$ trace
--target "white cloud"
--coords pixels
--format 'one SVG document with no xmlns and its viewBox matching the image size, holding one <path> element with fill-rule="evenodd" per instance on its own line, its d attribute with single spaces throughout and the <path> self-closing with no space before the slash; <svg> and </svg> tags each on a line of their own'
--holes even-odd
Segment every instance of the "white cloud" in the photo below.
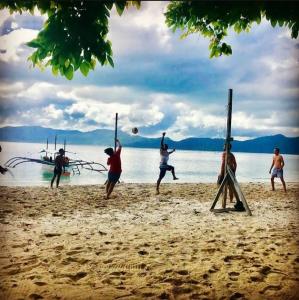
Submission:
<svg viewBox="0 0 299 300">
<path fill-rule="evenodd" d="M 115 9 L 112 10 L 111 17 L 109 21 L 110 29 L 108 37 L 112 42 L 115 54 L 120 55 L 127 55 L 135 53 L 154 53 L 157 51 L 168 53 L 172 48 L 172 39 L 174 38 L 173 34 L 165 23 L 165 16 L 163 14 L 168 3 L 161 1 L 152 1 L 150 2 L 142 2 L 139 10 L 134 7 L 132 7 L 124 11 L 123 15 L 119 17 Z"/>
<path fill-rule="evenodd" d="M 24 45 L 26 43 L 30 41 L 36 37 L 38 33 L 38 31 L 37 30 L 27 29 L 20 29 L 12 31 L 8 34 L 0 36 L 0 51 L 1 49 L 0 56 L 0 60 L 4 61 L 5 62 L 15 62 L 20 61 L 20 51 Z"/>
<path fill-rule="evenodd" d="M 20 99 L 27 99 L 35 101 L 41 101 L 46 98 L 56 97 L 56 95 L 61 89 L 62 87 L 63 89 L 66 87 L 63 87 L 49 83 L 45 82 L 37 82 L 35 83 L 34 83 L 30 86 L 21 90 L 21 91 L 16 94 L 16 96 Z"/>
<path fill-rule="evenodd" d="M 57 108 L 54 104 L 50 104 L 50 105 L 42 109 L 42 111 L 48 118 L 56 120 L 62 118 L 63 118 L 63 110 Z"/>
<path fill-rule="evenodd" d="M 0 84 L 0 93 L 3 98 L 14 98 L 19 92 L 23 90 L 25 85 L 24 82 L 19 82 L 7 83 L 3 82 L 1 83 Z"/>
<path fill-rule="evenodd" d="M 116 64 L 115 70 L 98 67 L 96 71 L 79 83 L 76 79 L 65 84 L 64 78 L 50 78 L 51 83 L 45 82 L 50 74 L 38 73 L 38 79 L 34 73 L 28 84 L 27 78 L 21 81 L 11 63 L 22 57 L 23 63 L 22 71 L 27 67 L 25 55 L 19 51 L 26 49 L 23 44 L 32 39 L 35 30 L 23 29 L 25 23 L 32 25 L 34 21 L 27 22 L 27 17 L 23 18 L 3 14 L 4 18 L 10 18 L 11 28 L 20 28 L 0 37 L 1 49 L 5 38 L 8 52 L 0 54 L 0 59 L 9 62 L 9 68 L 13 69 L 12 75 L 15 79 L 0 84 L 1 101 L 6 98 L 5 108 L 9 108 L 10 103 L 17 106 L 17 114 L 8 116 L 1 124 L 36 124 L 61 128 L 88 130 L 99 128 L 113 128 L 114 112 L 120 112 L 120 127 L 127 132 L 133 125 L 148 130 L 148 135 L 154 135 L 164 128 L 174 138 L 178 139 L 190 136 L 224 137 L 226 121 L 225 109 L 227 88 L 234 88 L 233 129 L 239 136 L 245 136 L 281 133 L 288 135 L 298 135 L 298 98 L 299 90 L 298 83 L 299 65 L 297 40 L 291 40 L 286 29 L 272 28 L 267 21 L 263 20 L 261 25 L 253 27 L 249 34 L 243 33 L 239 35 L 231 32 L 226 39 L 233 47 L 233 56 L 208 60 L 208 40 L 195 34 L 181 40 L 166 27 L 163 12 L 167 4 L 160 2 L 143 2 L 140 11 L 132 7 L 120 17 L 114 11 L 111 16 L 109 37 L 112 41 Z M 108 78 L 112 78 L 110 83 L 106 83 Z M 132 74 L 127 70 L 133 68 Z"/>
<path fill-rule="evenodd" d="M 1 10 L 0 11 L 0 25 L 1 27 L 4 23 L 4 22 L 8 20 L 11 16 L 8 9 L 3 9 Z"/>
</svg>

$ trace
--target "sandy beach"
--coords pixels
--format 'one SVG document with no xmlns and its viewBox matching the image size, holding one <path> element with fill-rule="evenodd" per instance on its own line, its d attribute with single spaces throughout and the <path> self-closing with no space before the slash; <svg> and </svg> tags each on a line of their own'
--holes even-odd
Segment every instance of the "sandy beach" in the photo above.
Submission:
<svg viewBox="0 0 299 300">
<path fill-rule="evenodd" d="M 281 185 L 277 184 L 277 191 L 272 192 L 269 184 L 241 184 L 242 188 L 252 212 L 252 217 L 243 212 L 213 213 L 208 210 L 217 191 L 215 184 L 161 184 L 161 194 L 156 197 L 154 184 L 118 184 L 111 200 L 104 200 L 104 186 L 63 186 L 58 190 L 45 187 L 1 187 L 0 218 L 0 299 L 7 299 L 281 299 L 298 299 L 299 285 L 299 237 L 298 216 L 299 184 L 288 184 L 288 194 L 283 193 Z"/>
</svg>

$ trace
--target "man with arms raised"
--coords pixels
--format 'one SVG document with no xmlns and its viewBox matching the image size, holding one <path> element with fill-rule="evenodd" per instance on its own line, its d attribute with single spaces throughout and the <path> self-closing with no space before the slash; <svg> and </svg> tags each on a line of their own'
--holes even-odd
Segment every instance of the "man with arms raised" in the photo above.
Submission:
<svg viewBox="0 0 299 300">
<path fill-rule="evenodd" d="M 161 159 L 160 164 L 160 172 L 159 177 L 157 181 L 156 192 L 156 194 L 159 194 L 159 187 L 161 182 L 165 175 L 167 171 L 171 171 L 173 178 L 173 180 L 178 180 L 178 179 L 175 174 L 175 169 L 173 166 L 169 165 L 168 166 L 169 155 L 176 151 L 175 150 L 174 148 L 172 151 L 168 151 L 168 145 L 166 144 L 164 144 L 164 139 L 166 134 L 167 133 L 163 132 L 160 146 L 160 155 Z"/>
</svg>

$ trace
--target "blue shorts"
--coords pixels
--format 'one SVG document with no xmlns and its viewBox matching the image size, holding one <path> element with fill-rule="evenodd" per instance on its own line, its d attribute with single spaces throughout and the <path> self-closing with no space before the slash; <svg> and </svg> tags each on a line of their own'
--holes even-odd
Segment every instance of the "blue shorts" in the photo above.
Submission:
<svg viewBox="0 0 299 300">
<path fill-rule="evenodd" d="M 274 168 L 272 172 L 272 177 L 284 178 L 283 177 L 283 169 Z"/>
<path fill-rule="evenodd" d="M 116 173 L 108 172 L 108 181 L 112 182 L 113 183 L 117 183 L 121 175 L 121 173 Z"/>
</svg>

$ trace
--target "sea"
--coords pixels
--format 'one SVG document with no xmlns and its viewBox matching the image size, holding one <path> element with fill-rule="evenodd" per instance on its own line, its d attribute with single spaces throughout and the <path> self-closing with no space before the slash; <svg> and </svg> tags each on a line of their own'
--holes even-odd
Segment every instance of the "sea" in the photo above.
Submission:
<svg viewBox="0 0 299 300">
<path fill-rule="evenodd" d="M 175 167 L 176 173 L 180 183 L 216 183 L 220 169 L 221 161 L 221 152 L 178 150 L 170 155 L 169 163 Z M 159 173 L 159 162 L 160 160 L 159 149 L 147 149 L 123 147 L 121 156 L 123 173 L 122 171 L 121 182 L 128 183 L 156 183 Z M 0 186 L 49 186 L 53 172 L 53 168 L 36 163 L 27 163 L 18 164 L 15 168 L 10 168 L 4 175 L 0 174 Z M 270 178 L 269 169 L 272 162 L 272 154 L 250 153 L 244 153 L 234 152 L 238 166 L 236 175 L 239 182 L 269 182 Z M 6 161 L 13 157 L 26 157 L 36 159 L 40 159 L 42 150 L 46 148 L 45 144 L 33 143 L 0 142 L 2 149 L 0 156 L 0 160 L 1 166 L 4 166 Z M 66 150 L 71 152 L 67 153 L 70 159 L 75 159 L 98 162 L 106 166 L 107 156 L 103 150 L 107 147 L 91 145 L 68 145 Z M 107 176 L 107 172 L 96 172 L 80 168 L 80 175 L 75 173 L 71 172 L 70 176 L 63 176 L 61 180 L 61 185 L 88 185 L 103 184 L 106 180 Z M 285 161 L 284 175 L 287 182 L 299 182 L 299 155 L 287 155 L 282 153 Z M 173 182 L 171 174 L 168 172 L 162 182 Z M 57 145 L 57 150 L 63 146 Z M 53 144 L 48 147 L 53 149 Z"/>
</svg>

